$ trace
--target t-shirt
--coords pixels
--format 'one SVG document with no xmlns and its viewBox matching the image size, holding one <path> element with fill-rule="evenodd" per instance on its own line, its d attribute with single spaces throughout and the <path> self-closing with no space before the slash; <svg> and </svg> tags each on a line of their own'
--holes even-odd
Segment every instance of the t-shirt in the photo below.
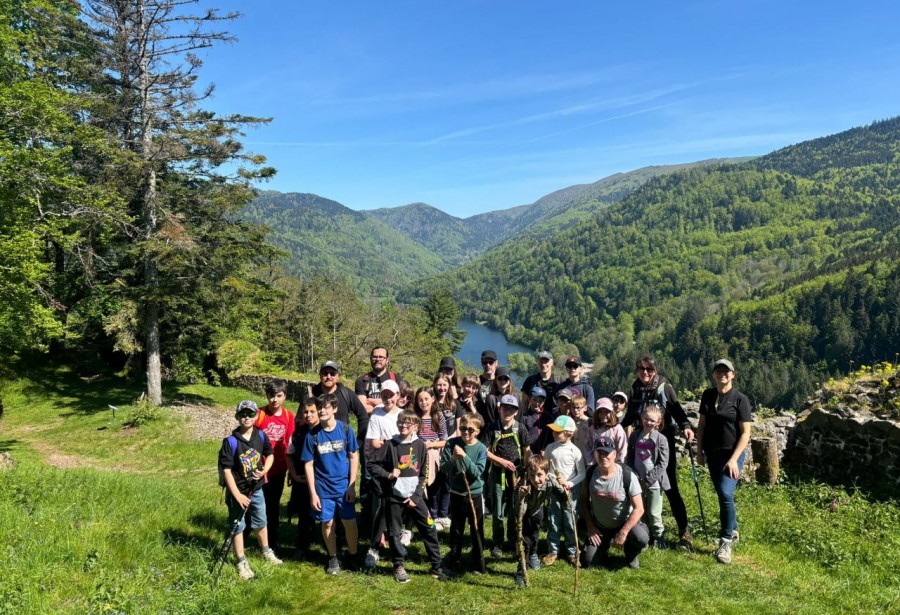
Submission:
<svg viewBox="0 0 900 615">
<path fill-rule="evenodd" d="M 424 480 L 422 474 L 427 454 L 425 444 L 421 439 L 415 437 L 409 442 L 402 441 L 399 435 L 392 439 L 389 444 L 390 450 L 391 469 L 400 469 L 400 474 L 393 484 L 392 491 L 395 496 L 404 499 L 411 497 L 417 490 Z"/>
<path fill-rule="evenodd" d="M 515 420 L 510 428 L 503 428 L 499 423 L 494 425 L 489 431 L 488 438 L 486 442 L 489 446 L 492 453 L 504 459 L 511 461 L 517 465 L 522 464 L 521 453 L 523 448 L 530 446 L 531 442 L 528 432 L 524 425 Z"/>
<path fill-rule="evenodd" d="M 707 389 L 701 397 L 699 412 L 701 416 L 705 416 L 705 427 L 703 437 L 703 452 L 711 452 L 719 450 L 733 451 L 739 438 L 738 424 L 744 422 L 752 422 L 749 399 L 742 393 L 733 387 L 728 393 L 720 396 L 716 388 Z"/>
<path fill-rule="evenodd" d="M 382 375 L 376 376 L 371 372 L 367 373 L 356 380 L 355 385 L 355 393 L 358 395 L 364 395 L 370 399 L 381 399 L 381 385 L 388 380 L 393 380 L 399 383 L 401 379 L 399 375 L 393 372 L 386 370 Z"/>
<path fill-rule="evenodd" d="M 453 400 L 450 406 L 438 405 L 445 422 L 448 437 L 454 435 L 457 429 L 457 420 L 463 416 L 464 412 L 463 408 L 459 400 Z"/>
<path fill-rule="evenodd" d="M 446 423 L 446 422 L 442 414 L 440 417 L 440 422 L 435 431 L 432 419 L 430 415 L 427 415 L 422 417 L 423 426 L 418 435 L 424 442 L 429 442 L 446 441 L 448 437 Z"/>
<path fill-rule="evenodd" d="M 266 433 L 272 445 L 274 459 L 273 464 L 269 472 L 270 477 L 286 474 L 287 470 L 286 459 L 289 444 L 295 428 L 294 416 L 290 411 L 282 407 L 282 411 L 280 416 L 271 415 L 264 411 L 259 412 L 256 426 Z"/>
<path fill-rule="evenodd" d="M 358 451 L 357 441 L 352 428 L 338 421 L 331 431 L 326 431 L 322 425 L 318 425 L 307 435 L 301 455 L 301 461 L 305 463 L 313 461 L 316 493 L 322 498 L 332 499 L 342 497 L 346 492 L 349 485 L 350 454 Z"/>
<path fill-rule="evenodd" d="M 613 476 L 608 479 L 603 478 L 599 470 L 594 470 L 591 474 L 591 479 L 588 485 L 588 491 L 590 499 L 590 509 L 594 523 L 603 528 L 616 528 L 624 525 L 632 511 L 631 498 L 641 495 L 641 488 L 637 477 L 633 477 L 627 490 L 623 483 L 624 471 L 622 467 L 617 464 Z"/>
<path fill-rule="evenodd" d="M 250 475 L 255 471 L 263 468 L 266 457 L 272 454 L 272 447 L 268 440 L 257 427 L 253 426 L 249 438 L 243 436 L 240 428 L 236 428 L 231 435 L 223 440 L 219 455 L 218 465 L 221 470 L 230 469 L 237 488 L 241 493 L 248 494 L 251 488 L 255 491 L 261 489 L 263 485 L 264 480 L 254 481 Z"/>
<path fill-rule="evenodd" d="M 552 464 L 550 472 L 550 481 L 556 485 L 557 479 L 553 466 L 560 473 L 567 483 L 571 484 L 574 489 L 584 480 L 586 471 L 583 455 L 581 449 L 575 445 L 574 441 L 570 440 L 564 443 L 554 442 L 546 447 L 545 456 Z"/>
<path fill-rule="evenodd" d="M 386 442 L 399 433 L 399 429 L 397 423 L 397 418 L 400 412 L 399 408 L 392 414 L 386 413 L 383 406 L 378 406 L 374 410 L 371 416 L 365 440 L 381 440 Z"/>
</svg>

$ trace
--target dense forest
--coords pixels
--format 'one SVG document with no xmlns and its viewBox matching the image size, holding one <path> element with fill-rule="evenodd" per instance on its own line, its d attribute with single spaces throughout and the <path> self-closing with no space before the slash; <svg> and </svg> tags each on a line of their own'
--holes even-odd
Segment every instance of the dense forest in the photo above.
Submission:
<svg viewBox="0 0 900 615">
<path fill-rule="evenodd" d="M 594 376 L 601 389 L 615 388 L 628 378 L 638 353 L 656 352 L 671 378 L 687 388 L 704 384 L 709 360 L 718 355 L 732 356 L 746 373 L 745 388 L 763 404 L 794 405 L 822 378 L 857 361 L 892 357 L 897 344 L 897 262 L 900 225 L 900 120 L 894 119 L 790 147 L 750 162 L 697 167 L 650 179 L 633 193 L 583 221 L 536 242 L 506 242 L 459 269 L 418 284 L 403 295 L 407 301 L 432 288 L 449 288 L 467 315 L 504 330 L 510 339 L 538 348 L 571 341 L 598 365 Z"/>
</svg>

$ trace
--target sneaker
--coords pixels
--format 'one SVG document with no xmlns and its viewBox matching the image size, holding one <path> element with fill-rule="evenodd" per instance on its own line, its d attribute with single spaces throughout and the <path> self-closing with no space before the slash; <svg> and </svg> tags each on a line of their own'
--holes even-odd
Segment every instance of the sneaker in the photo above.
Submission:
<svg viewBox="0 0 900 615">
<path fill-rule="evenodd" d="M 365 557 L 363 564 L 363 571 L 369 573 L 373 572 L 380 558 L 379 553 L 373 549 L 369 549 Z"/>
<path fill-rule="evenodd" d="M 515 581 L 517 588 L 525 588 L 526 586 L 524 571 L 518 570 L 515 575 Z"/>
<path fill-rule="evenodd" d="M 452 575 L 450 571 L 446 569 L 442 568 L 432 569 L 431 574 L 432 578 L 438 581 L 446 581 L 451 579 Z"/>
<path fill-rule="evenodd" d="M 502 547 L 498 546 L 494 546 L 491 551 L 491 556 L 494 558 L 502 558 L 504 553 Z"/>
<path fill-rule="evenodd" d="M 666 542 L 663 538 L 657 538 L 654 543 L 654 548 L 658 550 L 664 550 L 668 548 L 668 546 Z"/>
<path fill-rule="evenodd" d="M 640 564 L 639 559 L 636 555 L 633 559 L 628 562 L 627 561 L 627 566 L 629 569 L 636 570 L 640 568 Z"/>
<path fill-rule="evenodd" d="M 247 581 L 251 580 L 255 578 L 255 573 L 250 569 L 249 562 L 245 559 L 241 559 L 236 565 L 237 571 L 241 579 Z"/>
<path fill-rule="evenodd" d="M 268 562 L 273 565 L 279 565 L 283 564 L 283 560 L 279 559 L 273 550 L 271 548 L 262 550 L 262 555 L 264 559 Z"/>
<path fill-rule="evenodd" d="M 442 528 L 441 532 L 442 531 L 449 531 L 451 526 L 451 519 L 448 517 L 442 517 L 436 520 L 436 524 L 439 522 Z"/>
<path fill-rule="evenodd" d="M 683 531 L 679 538 L 678 545 L 678 549 L 688 551 L 693 551 L 693 539 L 692 534 L 689 528 Z"/>
<path fill-rule="evenodd" d="M 723 564 L 730 564 L 732 561 L 732 545 L 733 541 L 722 538 L 720 538 L 718 547 L 715 554 L 717 561 Z"/>
<path fill-rule="evenodd" d="M 405 547 L 407 547 L 411 544 L 412 534 L 411 530 L 403 529 L 400 534 L 400 543 Z"/>
<path fill-rule="evenodd" d="M 528 568 L 534 570 L 538 570 L 541 566 L 541 562 L 539 558 L 536 553 L 528 556 L 527 561 Z"/>
<path fill-rule="evenodd" d="M 328 564 L 326 569 L 326 573 L 330 575 L 338 575 L 341 570 L 340 561 L 337 555 L 329 558 Z"/>
<path fill-rule="evenodd" d="M 737 543 L 740 539 L 739 531 L 736 529 L 732 531 L 732 543 L 733 545 Z"/>
<path fill-rule="evenodd" d="M 553 565 L 557 561 L 558 557 L 556 553 L 549 553 L 543 557 L 541 561 L 544 565 L 549 566 Z"/>
<path fill-rule="evenodd" d="M 393 574 L 395 580 L 400 583 L 407 583 L 410 579 L 403 565 L 398 565 L 394 567 Z"/>
<path fill-rule="evenodd" d="M 578 562 L 576 554 L 567 554 L 566 556 L 566 560 L 569 564 L 576 567 Z"/>
</svg>

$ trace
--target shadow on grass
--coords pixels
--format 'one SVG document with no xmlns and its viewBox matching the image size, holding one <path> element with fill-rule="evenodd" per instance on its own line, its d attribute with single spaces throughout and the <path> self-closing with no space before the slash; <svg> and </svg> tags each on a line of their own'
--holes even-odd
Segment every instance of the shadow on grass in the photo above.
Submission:
<svg viewBox="0 0 900 615">
<path fill-rule="evenodd" d="M 12 451 L 20 442 L 20 441 L 16 439 L 8 439 L 6 440 L 0 440 L 0 453 Z"/>
</svg>

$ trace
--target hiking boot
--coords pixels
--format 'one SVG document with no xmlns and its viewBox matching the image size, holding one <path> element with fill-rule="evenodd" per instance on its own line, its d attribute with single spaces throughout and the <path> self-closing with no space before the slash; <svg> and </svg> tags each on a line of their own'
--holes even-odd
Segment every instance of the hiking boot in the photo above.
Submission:
<svg viewBox="0 0 900 615">
<path fill-rule="evenodd" d="M 536 553 L 535 553 L 528 556 L 527 561 L 528 568 L 534 570 L 539 570 L 541 566 L 541 562 L 539 558 Z"/>
<path fill-rule="evenodd" d="M 245 559 L 241 559 L 236 565 L 237 571 L 241 579 L 247 581 L 251 580 L 255 578 L 255 573 L 250 569 L 249 562 Z"/>
<path fill-rule="evenodd" d="M 686 528 L 681 534 L 679 538 L 678 545 L 678 549 L 686 551 L 693 551 L 693 537 L 691 532 L 689 528 Z"/>
<path fill-rule="evenodd" d="M 394 567 L 393 574 L 395 581 L 402 583 L 407 583 L 410 579 L 403 565 L 398 565 Z"/>
<path fill-rule="evenodd" d="M 492 550 L 491 551 L 491 556 L 494 558 L 502 558 L 504 553 L 502 547 L 500 546 L 494 546 Z"/>
<path fill-rule="evenodd" d="M 515 581 L 517 588 L 526 588 L 525 576 L 523 571 L 517 570 L 515 577 Z"/>
<path fill-rule="evenodd" d="M 633 559 L 627 562 L 627 566 L 629 569 L 636 570 L 640 568 L 640 564 L 639 559 L 636 555 Z"/>
<path fill-rule="evenodd" d="M 403 529 L 400 533 L 399 542 L 405 547 L 407 547 L 411 544 L 412 534 L 411 530 Z"/>
<path fill-rule="evenodd" d="M 717 561 L 723 564 L 730 564 L 732 561 L 732 545 L 733 541 L 728 539 L 720 538 L 718 547 L 715 554 Z"/>
<path fill-rule="evenodd" d="M 326 573 L 330 575 L 338 575 L 341 570 L 340 561 L 337 555 L 329 558 L 328 564 L 326 569 Z"/>
<path fill-rule="evenodd" d="M 355 553 L 347 553 L 345 560 L 345 567 L 350 571 L 358 571 L 362 569 L 364 562 L 364 557 L 362 553 L 359 552 Z"/>
<path fill-rule="evenodd" d="M 271 548 L 266 549 L 262 550 L 262 557 L 268 562 L 273 565 L 279 565 L 283 564 L 283 560 L 279 559 L 275 553 Z"/>
<path fill-rule="evenodd" d="M 549 566 L 553 565 L 557 560 L 558 557 L 556 553 L 549 553 L 543 557 L 541 561 L 544 565 Z"/>
<path fill-rule="evenodd" d="M 573 566 L 577 566 L 578 564 L 577 554 L 571 554 L 571 553 L 566 555 L 566 562 Z"/>
<path fill-rule="evenodd" d="M 365 557 L 362 568 L 363 572 L 368 573 L 373 573 L 380 558 L 380 557 L 377 551 L 373 549 L 369 549 Z"/>
</svg>

